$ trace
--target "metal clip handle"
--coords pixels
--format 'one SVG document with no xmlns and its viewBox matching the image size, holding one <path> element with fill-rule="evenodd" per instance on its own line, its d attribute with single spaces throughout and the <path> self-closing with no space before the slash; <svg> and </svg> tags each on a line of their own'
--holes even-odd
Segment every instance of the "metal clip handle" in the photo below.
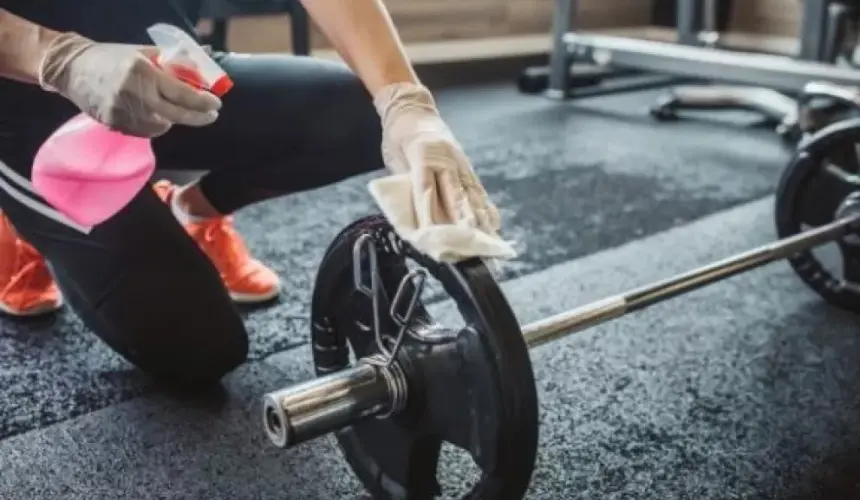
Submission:
<svg viewBox="0 0 860 500">
<path fill-rule="evenodd" d="M 372 234 L 365 233 L 358 238 L 353 249 L 353 277 L 356 290 L 371 298 L 373 311 L 373 326 L 375 342 L 386 366 L 391 365 L 400 349 L 413 321 L 417 304 L 423 292 L 427 276 L 426 269 L 415 269 L 406 274 L 400 282 L 390 307 L 389 314 L 394 323 L 400 327 L 390 349 L 391 338 L 383 335 L 380 313 L 379 296 L 381 292 L 376 246 Z M 369 269 L 367 269 L 370 279 L 369 285 L 365 282 L 364 274 L 363 257 L 366 250 L 368 257 Z M 413 284 L 414 290 L 406 302 L 406 290 L 409 283 Z M 404 302 L 408 304 L 404 313 L 400 314 L 401 306 Z"/>
<path fill-rule="evenodd" d="M 393 357 L 392 353 L 388 351 L 381 333 L 381 321 L 379 307 L 379 288 L 378 257 L 375 244 L 371 234 L 365 233 L 358 238 L 353 248 L 353 276 L 355 289 L 371 298 L 372 303 L 374 336 L 377 347 L 380 352 L 389 363 Z M 365 284 L 363 276 L 363 256 L 365 249 L 368 254 L 370 285 Z"/>
<path fill-rule="evenodd" d="M 398 352 L 407 333 L 412 323 L 416 307 L 423 291 L 427 276 L 427 272 L 423 269 L 415 269 L 406 274 L 399 284 L 391 305 L 390 314 L 393 321 L 400 327 L 392 350 L 393 356 Z M 401 315 L 398 311 L 399 307 L 403 302 L 407 284 L 414 284 L 414 290 L 409 299 L 405 314 Z M 413 281 L 417 279 L 417 283 Z"/>
</svg>

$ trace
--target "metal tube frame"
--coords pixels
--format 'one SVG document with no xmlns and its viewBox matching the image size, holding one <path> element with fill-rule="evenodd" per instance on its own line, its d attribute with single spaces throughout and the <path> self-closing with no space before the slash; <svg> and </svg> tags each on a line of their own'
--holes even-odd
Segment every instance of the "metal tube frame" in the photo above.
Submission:
<svg viewBox="0 0 860 500">
<path fill-rule="evenodd" d="M 574 13 L 578 10 L 578 0 L 555 0 L 553 18 L 553 47 L 550 56 L 550 71 L 549 86 L 546 92 L 547 96 L 554 99 L 565 99 L 569 91 L 571 77 L 570 72 L 571 59 L 568 53 L 568 47 L 563 35 L 571 31 Z"/>
<path fill-rule="evenodd" d="M 565 40 L 565 36 L 576 31 L 579 11 L 579 0 L 555 0 L 552 27 L 552 49 L 550 55 L 550 77 L 545 96 L 553 99 L 562 100 L 575 96 L 571 84 L 575 74 L 571 68 L 577 57 Z M 702 11 L 701 0 L 678 0 L 676 19 L 678 37 L 677 43 L 688 45 L 702 45 L 698 35 L 699 28 L 702 24 Z M 664 85 L 669 82 L 663 80 L 647 81 L 621 87 L 616 91 L 632 90 Z M 584 95 L 592 95 L 602 93 L 591 91 L 580 91 Z M 627 73 L 618 73 L 619 77 L 629 76 Z"/>
<path fill-rule="evenodd" d="M 802 26 L 800 31 L 801 49 L 797 58 L 778 55 L 738 52 L 702 46 L 699 34 L 703 13 L 701 0 L 677 0 L 677 42 L 671 43 L 585 33 L 576 31 L 577 0 L 555 0 L 553 24 L 553 49 L 550 59 L 552 79 L 546 95 L 553 98 L 575 97 L 569 86 L 570 79 L 569 68 L 573 62 L 591 63 L 612 68 L 629 69 L 688 78 L 767 88 L 792 94 L 799 94 L 807 83 L 821 80 L 844 86 L 860 86 L 860 72 L 852 68 L 839 68 L 822 59 L 823 51 L 820 33 L 824 28 L 829 2 L 805 1 Z"/>
<path fill-rule="evenodd" d="M 592 60 L 599 64 L 624 68 L 634 68 L 654 72 L 727 83 L 763 87 L 798 95 L 809 82 L 820 80 L 843 86 L 860 86 L 860 73 L 856 69 L 839 67 L 823 62 L 803 61 L 784 56 L 766 54 L 733 52 L 724 50 L 685 46 L 670 43 L 600 35 L 569 33 L 562 38 L 567 44 L 567 49 L 580 58 Z"/>
<path fill-rule="evenodd" d="M 552 46 L 549 58 L 549 76 L 547 88 L 544 92 L 544 96 L 556 100 L 565 100 L 574 96 L 589 96 L 659 87 L 676 82 L 678 79 L 668 79 L 664 76 L 656 78 L 635 78 L 630 82 L 628 77 L 641 77 L 641 72 L 636 68 L 606 68 L 606 72 L 601 75 L 601 79 L 623 79 L 626 83 L 608 88 L 590 87 L 581 88 L 573 84 L 578 75 L 575 64 L 575 56 L 571 51 L 564 39 L 565 35 L 576 30 L 579 8 L 579 0 L 554 0 L 552 28 Z M 691 26 L 690 30 L 682 29 L 677 30 L 684 40 L 694 40 L 697 33 L 691 28 L 699 22 L 701 11 L 695 7 L 696 0 L 678 0 L 689 3 L 693 8 L 684 10 L 683 14 L 679 10 L 679 23 L 682 15 L 685 19 L 684 24 Z M 593 66 L 592 62 L 585 66 Z"/>
<path fill-rule="evenodd" d="M 279 447 L 289 447 L 346 427 L 367 418 L 377 417 L 384 418 L 398 411 L 394 407 L 405 408 L 405 376 L 396 363 L 375 363 L 362 361 L 353 367 L 265 395 L 264 426 L 271 441 Z M 708 285 L 840 238 L 860 229 L 860 213 L 852 213 L 831 223 L 754 249 L 675 276 L 582 306 L 523 326 L 522 330 L 526 344 L 533 348 L 681 295 Z"/>
<path fill-rule="evenodd" d="M 820 0 L 814 1 L 803 1 L 802 21 L 799 34 L 801 43 L 798 57 L 803 60 L 816 61 L 822 61 L 825 57 L 826 48 L 823 43 L 823 39 L 818 35 L 826 28 L 829 6 L 829 1 Z"/>
<path fill-rule="evenodd" d="M 704 21 L 705 16 L 705 10 L 701 0 L 676 0 L 676 19 L 677 43 L 684 45 L 697 46 L 702 44 L 699 35 L 699 31 L 708 23 Z M 714 23 L 716 26 L 716 21 L 714 18 Z"/>
</svg>

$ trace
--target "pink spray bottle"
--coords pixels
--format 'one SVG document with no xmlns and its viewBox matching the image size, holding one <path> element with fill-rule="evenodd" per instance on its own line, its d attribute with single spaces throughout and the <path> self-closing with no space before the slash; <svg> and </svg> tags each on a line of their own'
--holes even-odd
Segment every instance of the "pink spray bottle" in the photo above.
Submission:
<svg viewBox="0 0 860 500">
<path fill-rule="evenodd" d="M 48 203 L 75 223 L 90 228 L 107 220 L 118 212 L 146 186 L 157 166 L 150 139 L 129 136 L 109 129 L 83 113 L 70 120 L 54 132 L 41 146 L 35 157 L 32 172 L 33 187 Z M 152 62 L 189 85 L 208 90 L 220 97 L 230 90 L 232 83 L 228 76 L 188 34 L 178 28 L 165 24 L 158 24 L 148 28 L 148 33 L 161 54 Z"/>
</svg>

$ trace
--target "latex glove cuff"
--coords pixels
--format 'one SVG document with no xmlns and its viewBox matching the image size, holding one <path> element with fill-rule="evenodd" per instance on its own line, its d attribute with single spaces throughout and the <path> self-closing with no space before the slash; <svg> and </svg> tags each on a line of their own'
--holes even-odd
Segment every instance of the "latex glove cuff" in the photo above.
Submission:
<svg viewBox="0 0 860 500">
<path fill-rule="evenodd" d="M 69 83 L 65 80 L 68 76 L 66 70 L 70 62 L 76 58 L 82 53 L 97 43 L 74 32 L 67 32 L 61 34 L 50 43 L 41 60 L 38 70 L 38 82 L 41 88 L 47 91 L 63 94 Z"/>
<path fill-rule="evenodd" d="M 373 103 L 382 121 L 383 129 L 391 126 L 391 121 L 396 119 L 408 109 L 412 112 L 420 111 L 438 116 L 438 111 L 435 100 L 431 92 L 425 86 L 409 82 L 402 82 L 389 85 L 379 90 L 373 97 Z"/>
</svg>

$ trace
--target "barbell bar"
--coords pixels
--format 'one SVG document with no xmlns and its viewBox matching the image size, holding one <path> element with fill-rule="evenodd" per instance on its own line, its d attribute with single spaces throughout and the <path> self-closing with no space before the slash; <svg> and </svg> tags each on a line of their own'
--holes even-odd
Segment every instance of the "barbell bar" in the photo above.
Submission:
<svg viewBox="0 0 860 500">
<path fill-rule="evenodd" d="M 362 360 L 353 367 L 264 395 L 264 425 L 269 439 L 277 446 L 286 448 L 314 439 L 354 424 L 363 419 L 392 413 L 402 406 L 404 376 L 398 365 Z M 793 254 L 832 242 L 860 229 L 860 205 L 851 204 L 851 214 L 827 224 L 759 247 L 657 282 L 606 298 L 524 325 L 522 331 L 527 347 L 534 348 L 684 294 L 702 287 L 788 257 Z"/>
<path fill-rule="evenodd" d="M 288 448 L 332 432 L 353 473 L 376 500 L 430 500 L 443 492 L 436 476 L 442 447 L 446 442 L 468 452 L 482 474 L 460 499 L 467 500 L 521 500 L 526 494 L 536 462 L 539 432 L 538 392 L 528 350 L 775 261 L 785 259 L 805 284 L 832 305 L 860 313 L 860 166 L 856 145 L 860 143 L 860 119 L 837 121 L 803 140 L 777 185 L 775 200 L 776 241 L 693 270 L 521 326 L 491 271 L 479 258 L 453 264 L 436 262 L 401 240 L 385 219 L 376 215 L 358 220 L 342 230 L 325 252 L 316 277 L 311 304 L 311 344 L 317 378 L 264 395 L 263 419 L 266 436 L 278 447 Z M 420 300 L 427 276 L 435 277 L 467 325 L 454 331 L 436 321 Z M 835 241 L 843 258 L 841 276 L 836 276 L 811 249 Z"/>
</svg>

